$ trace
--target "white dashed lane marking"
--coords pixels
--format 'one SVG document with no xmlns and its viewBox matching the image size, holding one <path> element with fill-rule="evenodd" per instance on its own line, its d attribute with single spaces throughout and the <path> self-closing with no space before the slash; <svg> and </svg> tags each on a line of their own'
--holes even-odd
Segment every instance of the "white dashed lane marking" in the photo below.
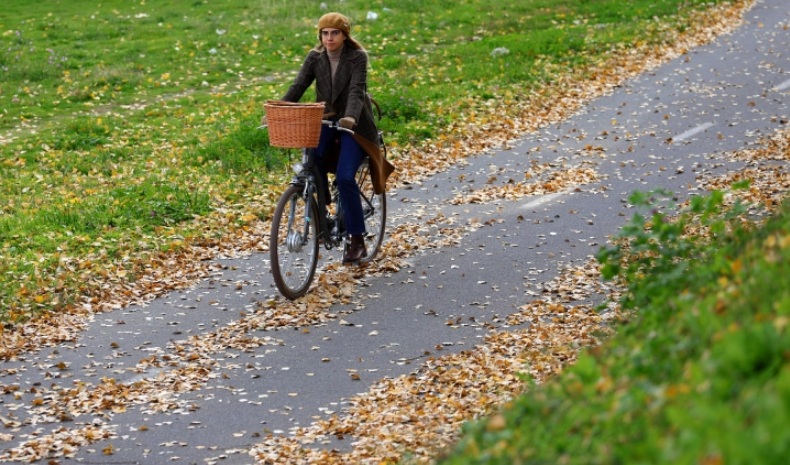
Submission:
<svg viewBox="0 0 790 465">
<path fill-rule="evenodd" d="M 790 79 L 789 79 L 785 81 L 772 88 L 772 91 L 781 92 L 785 90 L 790 89 Z"/>
<path fill-rule="evenodd" d="M 702 132 L 711 127 L 714 126 L 714 123 L 707 122 L 682 133 L 672 138 L 672 142 L 680 142 L 687 139 L 692 137 L 697 134 Z"/>
</svg>

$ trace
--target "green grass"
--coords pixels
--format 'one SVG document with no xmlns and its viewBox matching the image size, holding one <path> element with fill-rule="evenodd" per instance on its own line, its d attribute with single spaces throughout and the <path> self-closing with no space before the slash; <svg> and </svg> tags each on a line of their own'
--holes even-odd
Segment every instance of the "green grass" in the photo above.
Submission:
<svg viewBox="0 0 790 465">
<path fill-rule="evenodd" d="M 622 305 L 633 315 L 605 345 L 584 355 L 557 378 L 540 387 L 534 386 L 502 412 L 507 424 L 504 428 L 490 428 L 485 420 L 468 426 L 462 442 L 440 464 L 531 464 L 554 463 L 577 464 L 649 463 L 662 464 L 784 464 L 790 454 L 790 372 L 790 330 L 790 201 L 763 225 L 742 223 L 743 210 L 721 208 L 721 193 L 698 199 L 674 221 L 659 214 L 636 216 L 621 236 L 620 243 L 598 254 L 609 278 L 620 277 L 629 287 Z M 712 237 L 682 235 L 686 227 L 698 227 L 711 232 Z M 635 205 L 650 206 L 646 197 L 633 197 Z"/>
<path fill-rule="evenodd" d="M 71 259 L 88 262 L 98 269 L 130 266 L 152 250 L 168 250 L 174 241 L 201 241 L 205 236 L 220 237 L 256 218 L 265 218 L 283 182 L 288 153 L 269 147 L 266 131 L 256 130 L 264 100 L 282 96 L 308 50 L 316 44 L 315 24 L 322 11 L 318 2 L 302 0 L 133 1 L 16 1 L 5 2 L 0 14 L 0 141 L 0 255 L 0 321 L 16 322 L 42 312 L 68 309 L 64 299 L 34 297 L 20 290 L 33 275 L 37 286 L 50 297 L 54 288 L 73 295 L 93 292 L 82 286 L 70 288 L 60 263 L 65 250 Z M 700 0 L 632 0 L 626 9 L 618 0 L 527 0 L 504 7 L 497 0 L 368 2 L 348 0 L 341 7 L 355 21 L 354 33 L 371 54 L 370 89 L 385 111 L 381 124 L 397 157 L 397 148 L 436 140 L 464 111 L 505 96 L 518 100 L 567 73 L 575 73 L 636 42 L 659 44 L 671 39 L 673 32 L 687 28 L 686 14 L 711 4 Z M 491 54 L 496 47 L 509 49 L 506 56 Z M 377 11 L 378 20 L 365 20 L 367 11 Z"/>
</svg>

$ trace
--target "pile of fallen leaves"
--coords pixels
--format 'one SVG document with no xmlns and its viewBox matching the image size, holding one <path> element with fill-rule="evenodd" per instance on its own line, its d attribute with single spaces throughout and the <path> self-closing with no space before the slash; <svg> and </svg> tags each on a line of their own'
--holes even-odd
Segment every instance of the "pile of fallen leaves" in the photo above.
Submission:
<svg viewBox="0 0 790 465">
<path fill-rule="evenodd" d="M 731 158 L 746 162 L 746 167 L 742 170 L 729 173 L 707 181 L 705 186 L 710 190 L 729 191 L 729 187 L 736 183 L 743 181 L 749 181 L 749 188 L 745 190 L 736 190 L 729 193 L 729 203 L 737 199 L 744 203 L 765 206 L 769 211 L 779 205 L 786 196 L 790 188 L 790 175 L 787 171 L 787 163 L 790 159 L 790 128 L 786 128 L 762 140 L 758 147 L 744 150 L 731 155 Z"/>
</svg>

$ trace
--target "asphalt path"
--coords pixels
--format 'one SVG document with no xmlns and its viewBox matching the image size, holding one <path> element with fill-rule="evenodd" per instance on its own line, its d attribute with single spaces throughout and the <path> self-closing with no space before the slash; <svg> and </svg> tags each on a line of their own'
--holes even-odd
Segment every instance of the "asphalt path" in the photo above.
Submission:
<svg viewBox="0 0 790 465">
<path fill-rule="evenodd" d="M 471 225 L 456 245 L 424 250 L 410 257 L 408 266 L 388 275 L 369 278 L 356 292 L 363 297 L 348 305 L 334 305 L 329 311 L 339 317 L 315 326 L 257 332 L 267 343 L 250 349 L 226 348 L 212 352 L 209 379 L 197 389 L 167 394 L 177 399 L 177 407 L 158 412 L 154 400 L 101 416 L 48 419 L 28 408 L 39 393 L 56 385 L 98 384 L 103 377 L 121 384 L 164 376 L 166 368 L 139 369 L 138 362 L 150 356 L 168 357 L 186 337 L 214 332 L 253 312 L 276 295 L 265 253 L 217 260 L 213 274 L 192 288 L 166 295 L 147 304 L 96 315 L 77 343 L 46 349 L 5 364 L 0 385 L 20 387 L 15 393 L 0 394 L 0 414 L 13 440 L 0 442 L 4 451 L 31 436 L 92 424 L 109 425 L 118 436 L 79 448 L 74 459 L 59 458 L 57 463 L 148 464 L 253 463 L 246 451 L 266 434 L 284 434 L 332 412 L 341 412 L 348 399 L 382 378 L 413 372 L 426 356 L 470 349 L 492 328 L 501 327 L 504 317 L 541 294 L 542 286 L 566 266 L 585 263 L 634 213 L 626 198 L 633 190 L 671 189 L 681 198 L 698 193 L 697 179 L 740 167 L 725 154 L 748 147 L 787 124 L 790 114 L 790 4 L 785 0 L 762 0 L 751 10 L 740 28 L 629 81 L 594 101 L 566 120 L 525 136 L 506 149 L 479 155 L 450 170 L 388 193 L 389 225 L 426 223 L 440 215 L 455 225 Z M 486 186 L 521 181 L 532 163 L 551 163 L 555 171 L 587 166 L 597 170 L 600 180 L 548 195 L 454 205 L 451 200 Z M 438 234 L 438 226 L 426 225 L 420 234 Z M 344 448 L 348 439 L 332 446 Z"/>
</svg>

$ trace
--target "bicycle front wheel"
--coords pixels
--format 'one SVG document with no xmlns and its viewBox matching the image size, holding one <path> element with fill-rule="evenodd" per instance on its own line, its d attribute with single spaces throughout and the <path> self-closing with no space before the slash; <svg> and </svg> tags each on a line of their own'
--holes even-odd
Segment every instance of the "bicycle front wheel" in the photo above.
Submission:
<svg viewBox="0 0 790 465">
<path fill-rule="evenodd" d="M 366 231 L 365 240 L 367 254 L 360 262 L 370 262 L 375 258 L 379 251 L 384 237 L 386 222 L 386 197 L 384 193 L 375 195 L 370 172 L 369 159 L 365 158 L 357 171 L 357 182 L 360 189 L 363 213 Z"/>
<path fill-rule="evenodd" d="M 291 300 L 301 297 L 308 291 L 314 277 L 317 266 L 319 245 L 318 236 L 318 214 L 315 200 L 305 196 L 303 186 L 290 185 L 278 201 L 272 220 L 269 250 L 274 281 L 281 294 Z"/>
</svg>

